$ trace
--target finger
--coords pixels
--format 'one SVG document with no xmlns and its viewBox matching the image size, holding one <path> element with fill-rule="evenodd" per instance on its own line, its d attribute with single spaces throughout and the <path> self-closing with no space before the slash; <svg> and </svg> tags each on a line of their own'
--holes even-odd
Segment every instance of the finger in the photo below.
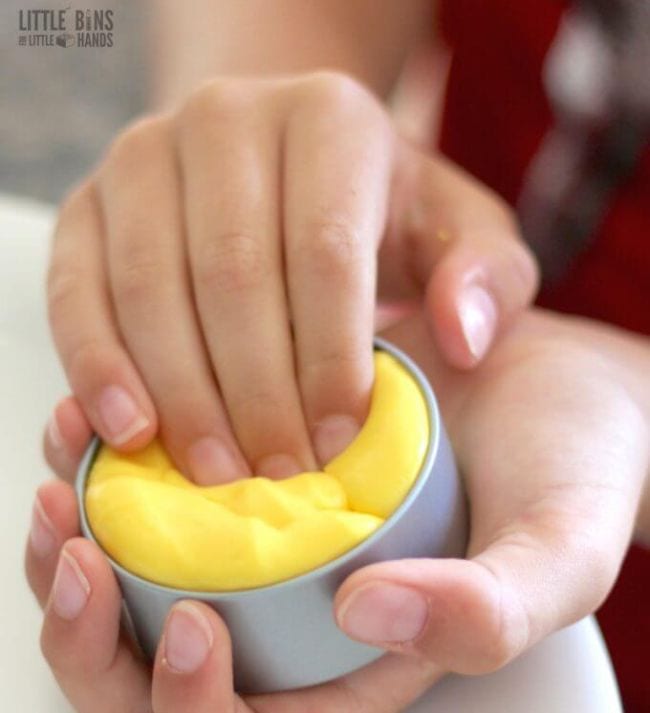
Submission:
<svg viewBox="0 0 650 713">
<path fill-rule="evenodd" d="M 41 638 L 42 650 L 62 690 L 79 713 L 113 713 L 117 711 L 150 711 L 150 683 L 148 669 L 122 637 L 120 631 L 121 596 L 116 580 L 105 557 L 93 542 L 79 538 L 68 541 L 61 551 L 51 595 L 47 605 Z"/>
<path fill-rule="evenodd" d="M 167 118 L 142 119 L 121 135 L 112 148 L 100 173 L 100 191 L 106 223 L 109 280 L 120 331 L 156 405 L 162 437 L 176 465 L 203 484 L 227 481 L 250 472 L 233 436 L 215 381 L 196 318 L 187 271 L 181 198 L 181 188 L 176 161 L 171 122 Z"/>
<path fill-rule="evenodd" d="M 472 368 L 485 356 L 498 332 L 523 308 L 530 303 L 537 289 L 538 272 L 532 255 L 520 239 L 518 227 L 511 210 L 502 199 L 443 158 L 430 159 L 416 154 L 413 149 L 401 144 L 400 165 L 410 162 L 410 181 L 413 185 L 402 223 L 382 248 L 380 295 L 403 294 L 407 284 L 418 293 L 425 289 L 432 327 L 440 349 L 451 365 L 461 368 Z M 399 252 L 403 257 L 395 259 Z"/>
<path fill-rule="evenodd" d="M 279 212 L 280 130 L 273 106 L 256 90 L 251 96 L 245 86 L 217 83 L 199 92 L 186 108 L 180 132 L 190 256 L 198 309 L 204 334 L 236 436 L 255 473 L 269 476 L 288 475 L 314 466 L 295 377 L 283 275 Z"/>
<path fill-rule="evenodd" d="M 33 507 L 30 531 L 25 553 L 25 568 L 28 582 L 40 606 L 44 606 L 50 591 L 61 547 L 69 539 L 79 535 L 78 512 L 75 494 L 70 485 L 56 480 L 45 483 L 38 488 Z"/>
<path fill-rule="evenodd" d="M 72 395 L 61 400 L 55 408 L 45 430 L 43 447 L 46 460 L 54 472 L 61 478 L 69 482 L 73 482 L 80 462 L 92 436 L 92 428 L 85 416 L 78 400 Z"/>
<path fill-rule="evenodd" d="M 642 419 L 628 397 L 610 379 L 606 365 L 601 368 L 583 352 L 565 345 L 565 352 L 544 357 L 545 372 L 532 356 L 520 357 L 504 376 L 489 372 L 490 396 L 483 401 L 478 391 L 461 417 L 468 430 L 457 444 L 472 506 L 471 560 L 415 560 L 374 565 L 352 575 L 337 595 L 337 621 L 351 637 L 425 657 L 448 669 L 462 673 L 484 673 L 500 667 L 546 635 L 594 611 L 609 593 L 630 539 L 636 502 L 646 468 L 644 448 L 647 438 Z"/>
<path fill-rule="evenodd" d="M 316 82 L 312 79 L 297 101 L 287 129 L 284 197 L 288 288 L 295 335 L 298 377 L 306 415 L 320 464 L 325 463 L 339 453 L 355 436 L 366 417 L 373 377 L 372 344 L 375 291 L 376 252 L 384 227 L 393 140 L 383 113 L 366 92 L 349 79 L 324 73 Z"/>
<path fill-rule="evenodd" d="M 53 245 L 48 281 L 49 316 L 55 342 L 70 384 L 93 428 L 107 442 L 118 449 L 131 450 L 145 446 L 156 431 L 156 418 L 153 405 L 115 329 L 102 262 L 102 228 L 94 186 L 88 182 L 72 193 L 61 209 Z"/>
<path fill-rule="evenodd" d="M 485 569 L 476 563 L 457 560 L 402 560 L 363 570 L 343 585 L 337 607 L 337 618 L 342 629 L 352 638 L 381 646 L 387 649 L 423 656 L 450 670 L 465 674 L 486 673 L 499 667 L 524 650 L 529 642 L 529 630 L 515 599 L 505 597 L 499 582 Z"/>
<path fill-rule="evenodd" d="M 155 713 L 183 713 L 188 710 L 194 713 L 233 713 L 242 706 L 233 690 L 232 657 L 229 634 L 223 622 L 211 608 L 198 602 L 183 601 L 174 605 L 167 619 L 163 636 L 157 652 L 154 668 L 152 702 Z"/>
<path fill-rule="evenodd" d="M 406 710 L 409 705 L 446 673 L 438 666 L 424 659 L 393 654 L 388 654 L 372 664 L 331 682 L 301 690 L 273 694 L 252 696 L 245 698 L 255 713 L 303 713 L 308 710 L 320 713 L 395 713 Z"/>
</svg>

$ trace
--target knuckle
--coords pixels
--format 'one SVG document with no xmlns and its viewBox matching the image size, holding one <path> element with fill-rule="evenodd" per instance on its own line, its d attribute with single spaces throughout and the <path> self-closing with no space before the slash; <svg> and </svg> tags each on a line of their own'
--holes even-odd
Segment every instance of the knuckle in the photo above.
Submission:
<svg viewBox="0 0 650 713">
<path fill-rule="evenodd" d="M 257 240 L 247 233 L 234 231 L 222 234 L 216 238 L 205 242 L 197 253 L 195 264 L 195 276 L 199 287 L 212 290 L 216 288 L 223 294 L 240 294 L 244 292 L 257 289 L 264 280 L 270 269 L 269 261 Z"/>
<path fill-rule="evenodd" d="M 125 305 L 129 307 L 135 306 L 139 308 L 145 305 L 151 306 L 165 284 L 167 284 L 166 271 L 158 258 L 134 247 L 134 243 L 130 243 L 131 248 L 128 255 L 116 270 L 112 280 L 114 296 L 116 303 Z"/>
<path fill-rule="evenodd" d="M 67 221 L 71 219 L 86 205 L 88 201 L 94 200 L 94 185 L 91 179 L 88 179 L 70 189 L 64 197 L 60 205 L 57 226 L 55 233 L 58 233 L 64 226 Z"/>
<path fill-rule="evenodd" d="M 325 351 L 319 354 L 317 358 L 301 366 L 299 375 L 301 391 L 304 397 L 304 406 L 307 417 L 316 421 L 325 414 L 335 412 L 348 414 L 352 417 L 358 417 L 362 423 L 367 412 L 367 395 L 372 387 L 372 362 L 368 363 L 368 356 L 359 352 L 352 347 L 336 351 Z"/>
<path fill-rule="evenodd" d="M 369 94 L 362 84 L 352 77 L 344 73 L 330 70 L 323 70 L 309 75 L 307 79 L 308 85 L 313 96 L 332 108 L 347 108 L 351 105 L 356 105 L 360 102 L 369 100 Z"/>
<path fill-rule="evenodd" d="M 275 413 L 281 400 L 279 394 L 271 389 L 267 389 L 258 387 L 240 395 L 237 401 L 237 409 L 240 413 L 247 412 L 259 413 L 271 411 Z"/>
<path fill-rule="evenodd" d="M 58 637 L 52 632 L 46 624 L 42 628 L 40 638 L 40 647 L 42 655 L 53 673 L 57 678 L 63 676 L 67 677 L 71 675 L 80 675 L 88 672 L 88 668 L 85 664 L 83 657 L 77 656 L 75 652 L 70 650 L 64 641 L 59 641 Z"/>
<path fill-rule="evenodd" d="M 269 448 L 280 449 L 275 452 L 281 452 L 284 447 L 288 446 L 290 450 L 294 442 L 291 425 L 294 421 L 294 413 L 284 394 L 271 384 L 252 384 L 245 390 L 240 390 L 228 405 L 228 411 L 234 423 L 246 424 L 247 434 L 257 434 L 255 440 L 250 443 L 251 449 L 257 453 L 272 452 Z"/>
<path fill-rule="evenodd" d="M 521 288 L 521 298 L 523 303 L 526 304 L 533 298 L 537 291 L 540 280 L 540 272 L 538 264 L 534 255 L 527 245 L 520 240 L 516 240 L 512 253 L 512 263 L 514 273 L 519 281 Z"/>
<path fill-rule="evenodd" d="M 298 253 L 297 258 L 305 270 L 339 287 L 345 287 L 355 284 L 362 257 L 362 245 L 358 232 L 345 221 L 327 220 L 317 220 L 312 223 L 305 234 L 312 236 L 312 240 L 306 240 L 296 248 Z"/>
<path fill-rule="evenodd" d="M 46 662 L 51 666 L 52 666 L 53 653 L 50 639 L 45 633 L 44 629 L 42 629 L 40 635 L 39 641 L 40 647 L 41 652 Z"/>
<path fill-rule="evenodd" d="M 491 585 L 483 591 L 481 606 L 476 607 L 475 629 L 478 635 L 472 649 L 474 660 L 471 673 L 482 674 L 493 672 L 501 668 L 518 656 L 529 645 L 531 634 L 531 616 L 518 590 L 499 581 L 497 571 L 486 562 L 484 564 Z M 521 547 L 523 543 L 517 543 L 516 547 Z M 526 542 L 525 547 L 531 546 Z"/>
<path fill-rule="evenodd" d="M 52 245 L 52 254 L 46 275 L 46 288 L 49 314 L 50 318 L 69 317 L 68 310 L 72 307 L 79 285 L 83 283 L 84 271 L 76 257 L 73 243 L 68 240 L 63 240 L 63 236 L 68 229 L 72 229 L 72 235 L 79 219 L 95 199 L 95 185 L 90 179 L 74 187 L 64 199 L 60 208 Z"/>
<path fill-rule="evenodd" d="M 342 387 L 341 391 L 345 394 L 355 393 L 349 385 L 359 383 L 365 364 L 365 359 L 363 355 L 351 349 L 331 351 L 325 350 L 319 354 L 317 359 L 305 365 L 303 375 L 313 383 L 320 384 L 332 382 L 333 376 Z"/>
<path fill-rule="evenodd" d="M 28 536 L 24 552 L 24 571 L 26 579 L 31 591 L 36 595 L 38 590 L 37 581 L 37 567 L 36 569 L 34 558 L 30 556 L 30 551 L 29 536 Z"/>
<path fill-rule="evenodd" d="M 39 642 L 41 652 L 45 660 L 53 671 L 61 671 L 62 658 L 59 654 L 59 650 L 55 643 L 54 639 L 46 626 L 43 626 L 41 630 Z"/>
<path fill-rule="evenodd" d="M 527 616 L 524 612 L 516 610 L 516 614 L 506 612 L 502 609 L 487 630 L 485 637 L 482 641 L 474 650 L 476 660 L 472 673 L 485 674 L 499 670 L 519 655 L 524 648 L 529 636 L 528 632 L 529 624 Z"/>
<path fill-rule="evenodd" d="M 67 356 L 68 373 L 72 383 L 79 383 L 89 374 L 105 374 L 107 370 L 108 360 L 112 351 L 109 344 L 98 339 L 88 338 L 72 348 Z"/>
<path fill-rule="evenodd" d="M 109 147 L 102 168 L 104 172 L 114 170 L 127 169 L 141 161 L 155 150 L 166 135 L 167 129 L 167 120 L 161 116 L 146 116 L 137 120 L 129 126 L 116 137 Z"/>
<path fill-rule="evenodd" d="M 50 323 L 55 330 L 61 323 L 69 320 L 72 315 L 74 302 L 77 298 L 78 287 L 83 277 L 83 271 L 75 265 L 63 265 L 58 262 L 53 262 L 49 268 L 47 280 L 47 295 L 48 311 Z"/>
<path fill-rule="evenodd" d="M 365 86 L 347 74 L 325 70 L 309 75 L 305 81 L 303 97 L 307 101 L 321 107 L 330 115 L 345 121 L 353 120 L 357 122 L 362 121 L 367 130 L 369 139 L 376 134 L 381 137 L 391 133 L 391 125 L 386 113 L 376 99 Z"/>
<path fill-rule="evenodd" d="M 481 652 L 480 661 L 478 672 L 483 673 L 490 673 L 501 669 L 516 657 L 520 651 L 520 649 L 513 636 L 498 631 L 490 642 L 485 646 Z"/>
<path fill-rule="evenodd" d="M 42 454 L 45 461 L 50 468 L 53 472 L 57 472 L 59 464 L 57 463 L 53 453 L 49 435 L 48 434 L 48 428 L 46 427 L 43 434 L 42 439 Z"/>
<path fill-rule="evenodd" d="M 494 190 L 488 189 L 489 192 L 486 194 L 493 203 L 493 210 L 502 223 L 506 225 L 515 233 L 519 233 L 519 226 L 517 216 L 515 211 L 511 204 L 500 194 Z"/>
<path fill-rule="evenodd" d="M 341 701 L 340 706 L 340 710 L 353 711 L 358 711 L 371 710 L 377 701 L 371 700 L 371 694 L 364 689 L 355 687 L 349 683 L 345 677 L 333 680 L 330 684 L 337 693 Z"/>
<path fill-rule="evenodd" d="M 202 126 L 238 117 L 247 104 L 248 90 L 239 82 L 229 79 L 217 79 L 206 83 L 192 94 L 186 101 L 180 113 L 180 121 L 181 125 L 187 124 L 191 126 L 197 125 Z"/>
</svg>

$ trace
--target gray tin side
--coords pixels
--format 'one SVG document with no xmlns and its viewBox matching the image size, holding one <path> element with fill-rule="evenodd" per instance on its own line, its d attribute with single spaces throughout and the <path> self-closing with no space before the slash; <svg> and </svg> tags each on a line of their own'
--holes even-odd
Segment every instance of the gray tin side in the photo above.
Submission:
<svg viewBox="0 0 650 713">
<path fill-rule="evenodd" d="M 432 436 L 418 478 L 402 503 L 379 529 L 356 547 L 317 569 L 289 580 L 256 589 L 217 593 L 180 590 L 154 584 L 135 575 L 108 558 L 121 586 L 128 614 L 138 641 L 147 655 L 153 658 L 169 609 L 176 600 L 189 598 L 206 602 L 218 611 L 228 626 L 232 638 L 236 688 L 243 692 L 269 692 L 311 685 L 335 678 L 371 662 L 383 654 L 382 650 L 349 640 L 337 627 L 332 614 L 332 603 L 336 590 L 348 575 L 365 565 L 385 560 L 418 557 L 462 557 L 466 551 L 467 520 L 465 499 L 449 442 L 440 419 L 436 400 L 425 377 L 413 361 L 390 343 L 376 338 L 376 346 L 396 357 L 413 375 L 426 399 Z M 85 481 L 101 444 L 94 438 L 80 465 L 76 485 L 83 535 L 95 540 L 84 511 Z"/>
</svg>

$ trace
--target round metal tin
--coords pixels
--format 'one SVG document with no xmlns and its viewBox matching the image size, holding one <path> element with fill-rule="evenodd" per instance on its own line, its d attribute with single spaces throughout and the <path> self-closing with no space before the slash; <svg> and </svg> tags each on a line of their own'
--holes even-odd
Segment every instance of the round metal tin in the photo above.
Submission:
<svg viewBox="0 0 650 713">
<path fill-rule="evenodd" d="M 128 623 L 146 655 L 153 659 L 170 607 L 179 599 L 194 599 L 207 603 L 217 611 L 228 626 L 233 644 L 235 684 L 238 691 L 249 693 L 270 692 L 312 685 L 336 678 L 371 662 L 383 654 L 381 649 L 356 642 L 346 637 L 336 625 L 332 609 L 335 592 L 346 577 L 359 568 L 378 561 L 423 557 L 462 557 L 466 551 L 467 521 L 465 497 L 433 392 L 425 376 L 411 359 L 390 343 L 377 337 L 375 347 L 394 356 L 412 375 L 426 400 L 430 427 L 430 441 L 417 479 L 402 503 L 378 530 L 357 546 L 315 570 L 288 580 L 255 589 L 224 592 L 189 591 L 158 585 L 133 574 L 108 557 L 122 590 Z M 95 540 L 85 513 L 84 500 L 86 481 L 101 443 L 94 437 L 80 464 L 76 484 L 83 535 Z"/>
</svg>

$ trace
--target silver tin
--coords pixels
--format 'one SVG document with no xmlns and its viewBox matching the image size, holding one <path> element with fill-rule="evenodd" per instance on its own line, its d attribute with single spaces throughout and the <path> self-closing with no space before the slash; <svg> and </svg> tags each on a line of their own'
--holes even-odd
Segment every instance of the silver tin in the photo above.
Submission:
<svg viewBox="0 0 650 713">
<path fill-rule="evenodd" d="M 153 659 L 169 609 L 179 599 L 196 599 L 211 605 L 226 622 L 232 638 L 236 689 L 246 693 L 270 692 L 312 685 L 336 678 L 371 662 L 383 654 L 381 649 L 356 642 L 346 637 L 336 625 L 332 607 L 335 592 L 346 577 L 359 568 L 378 561 L 419 557 L 462 557 L 466 549 L 467 525 L 466 502 L 450 446 L 431 387 L 421 371 L 410 358 L 390 343 L 376 338 L 376 347 L 394 356 L 414 377 L 427 402 L 431 437 L 419 476 L 403 502 L 378 530 L 353 549 L 317 569 L 283 582 L 254 589 L 216 593 L 175 589 L 150 582 L 133 574 L 108 557 L 122 590 L 127 617 L 134 633 L 145 654 Z M 94 438 L 80 464 L 76 484 L 83 535 L 94 540 L 85 512 L 84 499 L 85 484 L 100 445 L 99 439 Z"/>
</svg>

